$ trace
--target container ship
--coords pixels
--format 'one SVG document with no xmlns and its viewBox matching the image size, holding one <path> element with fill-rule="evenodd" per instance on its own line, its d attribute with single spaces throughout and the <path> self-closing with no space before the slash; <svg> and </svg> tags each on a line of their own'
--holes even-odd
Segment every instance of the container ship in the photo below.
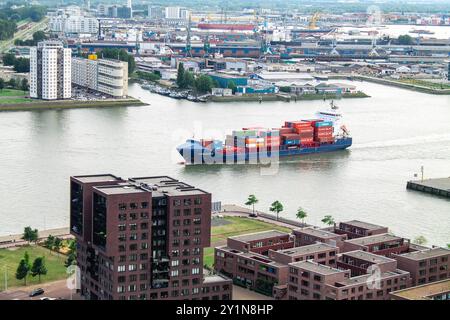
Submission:
<svg viewBox="0 0 450 320">
<path fill-rule="evenodd" d="M 314 119 L 287 121 L 279 128 L 246 127 L 241 130 L 236 130 L 226 137 L 225 141 L 210 139 L 189 139 L 183 144 L 177 147 L 177 150 L 184 159 L 186 164 L 210 164 L 243 163 L 266 163 L 286 156 L 297 156 L 342 150 L 352 146 L 352 138 L 345 125 L 341 123 L 342 115 L 337 111 L 338 107 L 332 102 L 329 110 L 317 112 Z"/>
</svg>

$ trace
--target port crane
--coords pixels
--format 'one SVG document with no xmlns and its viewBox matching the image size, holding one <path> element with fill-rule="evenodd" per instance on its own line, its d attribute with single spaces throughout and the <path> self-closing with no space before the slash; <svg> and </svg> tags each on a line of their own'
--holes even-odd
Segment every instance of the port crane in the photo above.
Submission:
<svg viewBox="0 0 450 320">
<path fill-rule="evenodd" d="M 317 23 L 320 17 L 320 12 L 315 12 L 311 18 L 309 22 L 309 26 L 308 27 L 310 30 L 317 29 Z"/>
</svg>

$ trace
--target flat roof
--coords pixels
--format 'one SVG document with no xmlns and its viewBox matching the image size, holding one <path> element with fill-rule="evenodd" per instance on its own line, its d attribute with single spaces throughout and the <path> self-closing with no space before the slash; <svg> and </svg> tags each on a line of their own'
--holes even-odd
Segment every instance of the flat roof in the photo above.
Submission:
<svg viewBox="0 0 450 320">
<path fill-rule="evenodd" d="M 121 181 L 122 179 L 111 174 L 99 174 L 97 175 L 87 175 L 73 176 L 75 179 L 83 183 L 89 183 L 104 182 L 117 181 Z"/>
<path fill-rule="evenodd" d="M 205 284 L 213 283 L 218 282 L 223 282 L 228 280 L 232 281 L 231 280 L 223 276 L 219 275 L 213 275 L 209 276 L 205 276 L 203 282 Z"/>
<path fill-rule="evenodd" d="M 367 245 L 385 242 L 390 241 L 399 240 L 403 238 L 397 236 L 386 233 L 382 234 L 364 237 L 352 239 L 350 240 L 345 240 L 345 242 L 351 243 L 359 245 Z"/>
<path fill-rule="evenodd" d="M 337 247 L 324 243 L 318 243 L 314 244 L 302 246 L 301 246 L 288 249 L 280 250 L 274 252 L 279 252 L 286 255 L 292 256 L 305 254 L 319 252 L 321 251 L 333 249 L 337 249 Z"/>
<path fill-rule="evenodd" d="M 296 231 L 322 238 L 333 238 L 341 236 L 335 233 L 320 229 L 316 229 L 311 227 L 307 227 L 305 228 L 301 228 L 295 229 L 292 231 L 296 232 Z"/>
<path fill-rule="evenodd" d="M 228 237 L 232 239 L 244 242 L 248 242 L 253 241 L 269 238 L 272 238 L 280 236 L 285 236 L 290 234 L 288 233 L 276 230 L 267 230 L 269 231 L 265 231 L 247 234 Z"/>
<path fill-rule="evenodd" d="M 396 260 L 383 256 L 364 251 L 360 250 L 356 250 L 354 251 L 353 251 L 342 253 L 342 257 L 343 255 L 366 261 L 368 261 L 372 262 L 376 264 L 390 262 L 394 261 Z"/>
<path fill-rule="evenodd" d="M 450 250 L 444 248 L 439 247 L 435 248 L 432 248 L 413 252 L 405 253 L 398 256 L 409 258 L 407 259 L 416 260 L 421 260 L 440 256 L 444 255 L 448 255 L 450 254 Z"/>
<path fill-rule="evenodd" d="M 361 284 L 367 284 L 368 281 L 372 281 L 371 279 L 372 275 L 370 274 L 365 274 L 363 275 L 346 278 L 347 279 L 341 281 L 337 281 L 338 284 L 348 285 Z M 380 275 L 380 279 L 385 279 L 394 276 L 402 275 L 406 275 L 410 273 L 399 269 L 395 270 L 397 271 L 392 271 L 382 272 Z"/>
<path fill-rule="evenodd" d="M 386 228 L 385 227 L 378 225 L 370 223 L 357 220 L 353 220 L 349 221 L 343 222 L 342 223 L 365 229 L 370 230 L 374 230 L 382 228 Z"/>
<path fill-rule="evenodd" d="M 305 270 L 314 272 L 319 273 L 324 275 L 328 275 L 345 272 L 345 271 L 328 266 L 317 263 L 310 260 L 306 261 L 290 263 L 289 264 L 290 266 L 294 266 Z"/>
<path fill-rule="evenodd" d="M 120 185 L 104 186 L 98 186 L 93 188 L 107 195 L 128 194 L 150 192 L 131 184 L 118 184 Z"/>
<path fill-rule="evenodd" d="M 392 292 L 391 295 L 411 300 L 426 300 L 430 299 L 429 296 L 433 296 L 450 292 L 450 278 L 445 280 L 431 283 L 414 287 Z"/>
<path fill-rule="evenodd" d="M 140 184 L 144 188 L 146 188 L 152 192 L 154 196 L 162 196 L 166 195 L 175 196 L 183 196 L 190 195 L 209 194 L 207 192 L 195 187 L 188 184 L 175 179 L 168 176 L 153 176 L 151 177 L 140 177 L 130 178 L 129 180 L 136 183 Z"/>
</svg>

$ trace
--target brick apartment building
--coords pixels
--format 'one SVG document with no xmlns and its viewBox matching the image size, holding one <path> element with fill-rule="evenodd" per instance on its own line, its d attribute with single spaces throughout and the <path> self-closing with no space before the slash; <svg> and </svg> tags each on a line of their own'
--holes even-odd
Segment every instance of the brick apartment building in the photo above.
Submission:
<svg viewBox="0 0 450 320">
<path fill-rule="evenodd" d="M 408 272 L 394 268 L 380 272 L 379 277 L 377 282 L 373 282 L 371 273 L 353 277 L 350 270 L 345 270 L 323 265 L 311 260 L 289 264 L 289 271 L 287 296 L 289 300 L 388 300 L 390 292 L 408 287 L 410 282 L 410 277 Z"/>
<path fill-rule="evenodd" d="M 205 277 L 203 271 L 203 248 L 210 246 L 211 214 L 211 194 L 167 176 L 132 178 L 127 181 L 110 174 L 104 175 L 75 176 L 70 178 L 70 195 L 71 233 L 77 238 L 77 263 L 81 271 L 81 294 L 88 299 L 115 300 L 197 299 L 232 299 L 232 281 L 221 276 Z"/>
<path fill-rule="evenodd" d="M 396 254 L 392 256 L 398 261 L 398 267 L 411 273 L 413 287 L 437 281 L 444 280 L 450 277 L 450 250 L 436 247 L 436 248 L 427 249 L 403 254 Z"/>
<path fill-rule="evenodd" d="M 392 291 L 404 290 L 414 284 L 420 276 L 422 281 L 436 281 L 450 277 L 448 270 L 448 250 L 443 248 L 430 249 L 410 243 L 407 239 L 386 233 L 388 228 L 355 220 L 344 223 L 340 223 L 338 227 L 321 229 L 310 227 L 294 229 L 291 235 L 278 231 L 269 231 L 232 237 L 228 239 L 227 244 L 215 248 L 215 270 L 233 279 L 236 284 L 278 299 L 307 300 L 323 299 L 342 300 L 388 300 Z"/>
<path fill-rule="evenodd" d="M 373 224 L 356 220 L 352 220 L 345 222 L 341 222 L 336 226 L 334 228 L 334 233 L 341 234 L 346 234 L 348 239 L 351 239 L 375 235 L 388 233 L 388 228 L 386 227 Z"/>
<path fill-rule="evenodd" d="M 276 298 L 281 299 L 286 293 L 286 288 L 288 269 L 288 264 L 297 261 L 304 261 L 311 259 L 327 265 L 331 264 L 334 265 L 339 251 L 337 247 L 324 243 L 316 243 L 299 247 L 293 247 L 293 241 L 288 233 L 273 230 L 228 238 L 227 245 L 215 248 L 215 268 L 219 273 L 224 274 L 233 279 L 235 283 L 248 288 Z"/>
<path fill-rule="evenodd" d="M 392 291 L 390 295 L 392 300 L 431 300 L 446 301 L 450 301 L 450 279 L 446 279 L 448 280 L 444 280 L 426 284 L 393 292 Z"/>
<path fill-rule="evenodd" d="M 345 240 L 344 242 L 342 251 L 345 252 L 349 251 L 360 250 L 370 252 L 379 255 L 389 256 L 395 254 L 406 253 L 410 251 L 410 244 L 409 240 L 393 235 L 386 233 L 382 234 L 378 234 L 370 236 L 355 238 L 349 240 Z"/>
<path fill-rule="evenodd" d="M 324 243 L 330 244 L 339 248 L 343 248 L 343 241 L 347 239 L 347 234 L 338 234 L 327 230 L 310 227 L 305 228 L 293 229 L 293 234 L 295 237 L 295 246 L 300 246 L 312 244 L 319 242 Z"/>
</svg>

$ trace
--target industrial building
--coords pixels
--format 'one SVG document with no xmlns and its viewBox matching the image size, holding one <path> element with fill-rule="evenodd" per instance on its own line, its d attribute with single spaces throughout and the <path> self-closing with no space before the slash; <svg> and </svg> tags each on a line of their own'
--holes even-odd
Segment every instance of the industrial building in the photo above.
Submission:
<svg viewBox="0 0 450 320">
<path fill-rule="evenodd" d="M 45 41 L 38 43 L 38 46 L 30 49 L 30 97 L 39 99 L 50 100 L 67 99 L 71 98 L 71 49 L 64 48 L 63 43 L 59 41 Z"/>
</svg>

